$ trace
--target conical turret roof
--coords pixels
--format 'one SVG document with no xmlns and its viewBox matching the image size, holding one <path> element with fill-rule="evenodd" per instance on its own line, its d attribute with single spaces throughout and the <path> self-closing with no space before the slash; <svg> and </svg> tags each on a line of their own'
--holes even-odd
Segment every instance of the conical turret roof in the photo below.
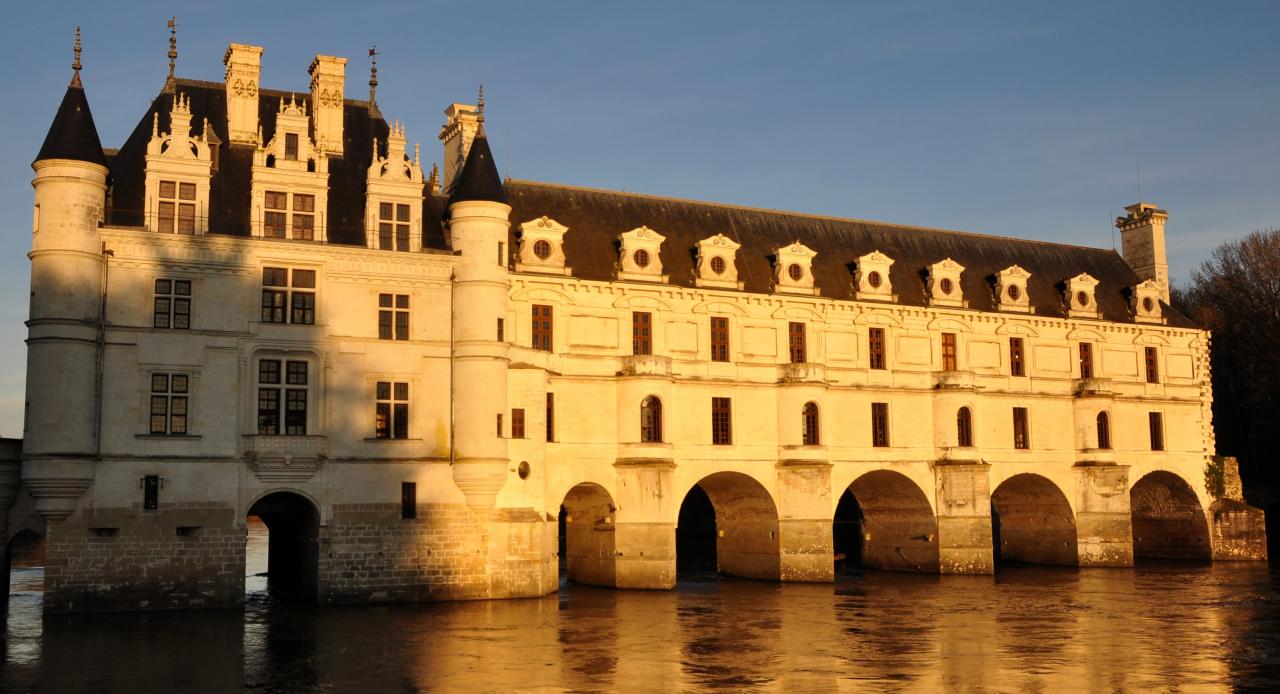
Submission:
<svg viewBox="0 0 1280 694">
<path fill-rule="evenodd" d="M 35 161 L 54 159 L 66 159 L 83 161 L 106 166 L 107 164 L 84 90 L 81 86 L 73 82 L 68 88 Z"/>
<path fill-rule="evenodd" d="M 499 175 L 482 124 L 472 143 L 461 173 L 450 195 L 449 204 L 465 201 L 488 201 L 506 203 L 506 198 L 502 181 Z"/>
</svg>

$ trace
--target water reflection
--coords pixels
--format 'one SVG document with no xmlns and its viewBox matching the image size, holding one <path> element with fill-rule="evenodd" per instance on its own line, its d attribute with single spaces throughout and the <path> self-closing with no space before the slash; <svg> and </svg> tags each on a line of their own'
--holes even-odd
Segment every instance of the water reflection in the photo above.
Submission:
<svg viewBox="0 0 1280 694">
<path fill-rule="evenodd" d="M 0 690 L 96 691 L 260 691 L 264 692 L 465 690 L 682 691 L 714 690 L 825 691 L 862 688 L 894 691 L 983 689 L 1002 691 L 1222 689 L 1233 686 L 1276 689 L 1280 682 L 1280 573 L 1255 564 L 1192 565 L 1162 564 L 1129 570 L 1009 568 L 996 577 L 948 577 L 870 572 L 850 575 L 834 585 L 774 584 L 685 574 L 675 592 L 616 591 L 565 585 L 559 595 L 533 600 L 312 608 L 275 603 L 262 592 L 251 592 L 245 611 L 96 615 L 39 619 L 39 568 L 15 569 L 6 628 Z"/>
</svg>

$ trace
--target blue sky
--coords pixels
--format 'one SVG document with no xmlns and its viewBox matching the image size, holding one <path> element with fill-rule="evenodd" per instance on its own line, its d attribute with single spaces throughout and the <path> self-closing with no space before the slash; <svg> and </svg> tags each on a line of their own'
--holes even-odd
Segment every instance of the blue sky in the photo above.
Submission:
<svg viewBox="0 0 1280 694">
<path fill-rule="evenodd" d="M 1280 222 L 1280 42 L 1280 4 L 1260 2 L 955 3 L 656 2 L 460 3 L 455 1 L 378 4 L 277 3 L 32 3 L 8 8 L 0 36 L 5 101 L 0 119 L 0 286 L 0 407 L 0 436 L 20 435 L 24 377 L 31 191 L 29 167 L 69 79 L 73 28 L 84 30 L 84 81 L 104 146 L 119 146 L 162 85 L 167 69 L 167 17 L 179 15 L 179 76 L 221 81 L 224 47 L 232 41 L 265 46 L 263 84 L 271 88 L 307 90 L 306 68 L 315 53 L 348 56 L 348 96 L 364 98 L 369 44 L 380 47 L 379 101 L 385 115 L 402 121 L 429 161 L 440 160 L 437 132 L 447 103 L 472 100 L 478 82 L 486 83 L 490 140 L 513 177 L 1110 247 L 1113 218 L 1137 198 L 1140 166 L 1143 198 L 1169 209 L 1169 260 L 1177 283 L 1219 243 Z"/>
</svg>

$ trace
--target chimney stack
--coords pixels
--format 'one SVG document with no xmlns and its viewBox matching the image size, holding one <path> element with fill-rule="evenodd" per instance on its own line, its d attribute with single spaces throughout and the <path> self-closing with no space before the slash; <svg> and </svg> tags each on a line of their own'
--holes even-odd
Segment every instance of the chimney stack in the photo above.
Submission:
<svg viewBox="0 0 1280 694">
<path fill-rule="evenodd" d="M 1167 304 L 1170 299 L 1170 288 L 1164 229 L 1168 216 L 1167 212 L 1149 203 L 1139 202 L 1125 207 L 1127 216 L 1117 217 L 1115 223 L 1121 234 L 1123 258 L 1142 280 L 1155 280 L 1160 287 L 1161 299 Z"/>
<path fill-rule="evenodd" d="M 224 64 L 226 68 L 227 127 L 229 141 L 233 144 L 256 144 L 258 132 L 258 98 L 260 89 L 261 47 L 233 43 L 229 45 L 224 56 Z"/>
<path fill-rule="evenodd" d="M 339 156 L 344 154 L 343 130 L 345 69 L 347 58 L 317 55 L 309 67 L 313 126 L 316 145 L 319 150 L 328 154 Z"/>
<path fill-rule="evenodd" d="M 473 140 L 479 127 L 479 115 L 477 106 L 453 102 L 444 112 L 447 119 L 446 123 L 442 128 L 439 136 L 444 148 L 444 161 L 439 188 L 446 193 L 452 190 L 467 158 Z"/>
</svg>

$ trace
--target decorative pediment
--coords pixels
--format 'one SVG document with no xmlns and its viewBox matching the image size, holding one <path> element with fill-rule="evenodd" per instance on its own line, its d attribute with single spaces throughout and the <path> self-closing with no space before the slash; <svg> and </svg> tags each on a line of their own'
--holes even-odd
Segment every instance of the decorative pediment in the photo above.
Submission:
<svg viewBox="0 0 1280 694">
<path fill-rule="evenodd" d="M 927 280 L 927 290 L 930 305 L 961 307 L 966 306 L 961 285 L 961 276 L 966 268 L 949 257 L 929 266 Z"/>
<path fill-rule="evenodd" d="M 662 263 L 660 255 L 660 249 L 665 237 L 645 225 L 619 235 L 620 247 L 618 266 L 618 280 L 629 280 L 667 282 L 667 276 L 662 273 Z"/>
<path fill-rule="evenodd" d="M 190 100 L 182 94 L 174 94 L 169 114 L 169 133 L 159 132 L 159 112 L 154 113 L 152 131 L 146 153 L 145 196 L 146 226 L 153 231 L 199 234 L 207 233 L 210 178 L 213 166 L 213 152 L 217 141 L 206 118 L 200 137 L 192 137 Z"/>
<path fill-rule="evenodd" d="M 1065 281 L 1064 286 L 1064 302 L 1068 309 L 1068 315 L 1074 317 L 1096 318 L 1099 314 L 1096 299 L 1096 291 L 1099 281 L 1086 273 L 1082 273 Z"/>
<path fill-rule="evenodd" d="M 740 289 L 742 285 L 737 279 L 736 254 L 741 245 L 722 233 L 702 240 L 697 243 L 696 286 L 735 289 Z"/>
<path fill-rule="evenodd" d="M 565 265 L 566 261 L 563 249 L 563 236 L 569 229 L 546 215 L 520 224 L 516 268 L 516 272 L 532 272 L 562 275 L 571 275 L 571 269 Z"/>
<path fill-rule="evenodd" d="M 277 115 L 275 132 L 271 140 L 264 146 L 262 142 L 261 126 L 259 125 L 258 146 L 254 154 L 254 166 L 290 171 L 314 173 L 328 175 L 328 162 L 325 153 L 319 150 L 309 135 L 310 125 L 305 101 L 299 102 L 292 95 L 287 103 L 281 96 Z"/>
<path fill-rule="evenodd" d="M 421 167 L 419 149 L 415 146 L 413 158 L 409 157 L 406 150 L 407 139 L 402 125 L 397 122 L 391 125 L 386 144 L 387 156 L 380 156 L 377 138 L 372 140 L 371 163 L 367 170 L 366 185 L 366 225 L 368 244 L 371 248 L 394 249 L 416 252 L 421 250 L 421 235 L 409 233 L 406 246 L 404 235 L 405 225 L 410 229 L 420 229 L 423 188 L 423 172 Z M 395 237 L 389 236 L 394 231 Z"/>
<path fill-rule="evenodd" d="M 1028 292 L 1028 285 L 1031 273 L 1017 265 L 1013 265 L 997 273 L 996 280 L 996 290 L 997 306 L 999 310 L 1030 313 L 1031 309 Z"/>
<path fill-rule="evenodd" d="M 1135 321 L 1143 323 L 1153 323 L 1160 324 L 1165 322 L 1161 301 L 1163 289 L 1159 282 L 1153 279 L 1149 279 L 1131 288 L 1131 308 Z"/>
<path fill-rule="evenodd" d="M 880 251 L 876 250 L 857 259 L 854 280 L 855 295 L 858 300 L 874 300 L 891 301 L 895 299 L 890 278 L 890 269 L 895 261 Z"/>
<path fill-rule="evenodd" d="M 775 250 L 774 274 L 775 290 L 779 292 L 812 295 L 817 296 L 819 292 L 815 285 L 811 269 L 813 259 L 818 253 L 797 241 L 789 245 Z"/>
</svg>

